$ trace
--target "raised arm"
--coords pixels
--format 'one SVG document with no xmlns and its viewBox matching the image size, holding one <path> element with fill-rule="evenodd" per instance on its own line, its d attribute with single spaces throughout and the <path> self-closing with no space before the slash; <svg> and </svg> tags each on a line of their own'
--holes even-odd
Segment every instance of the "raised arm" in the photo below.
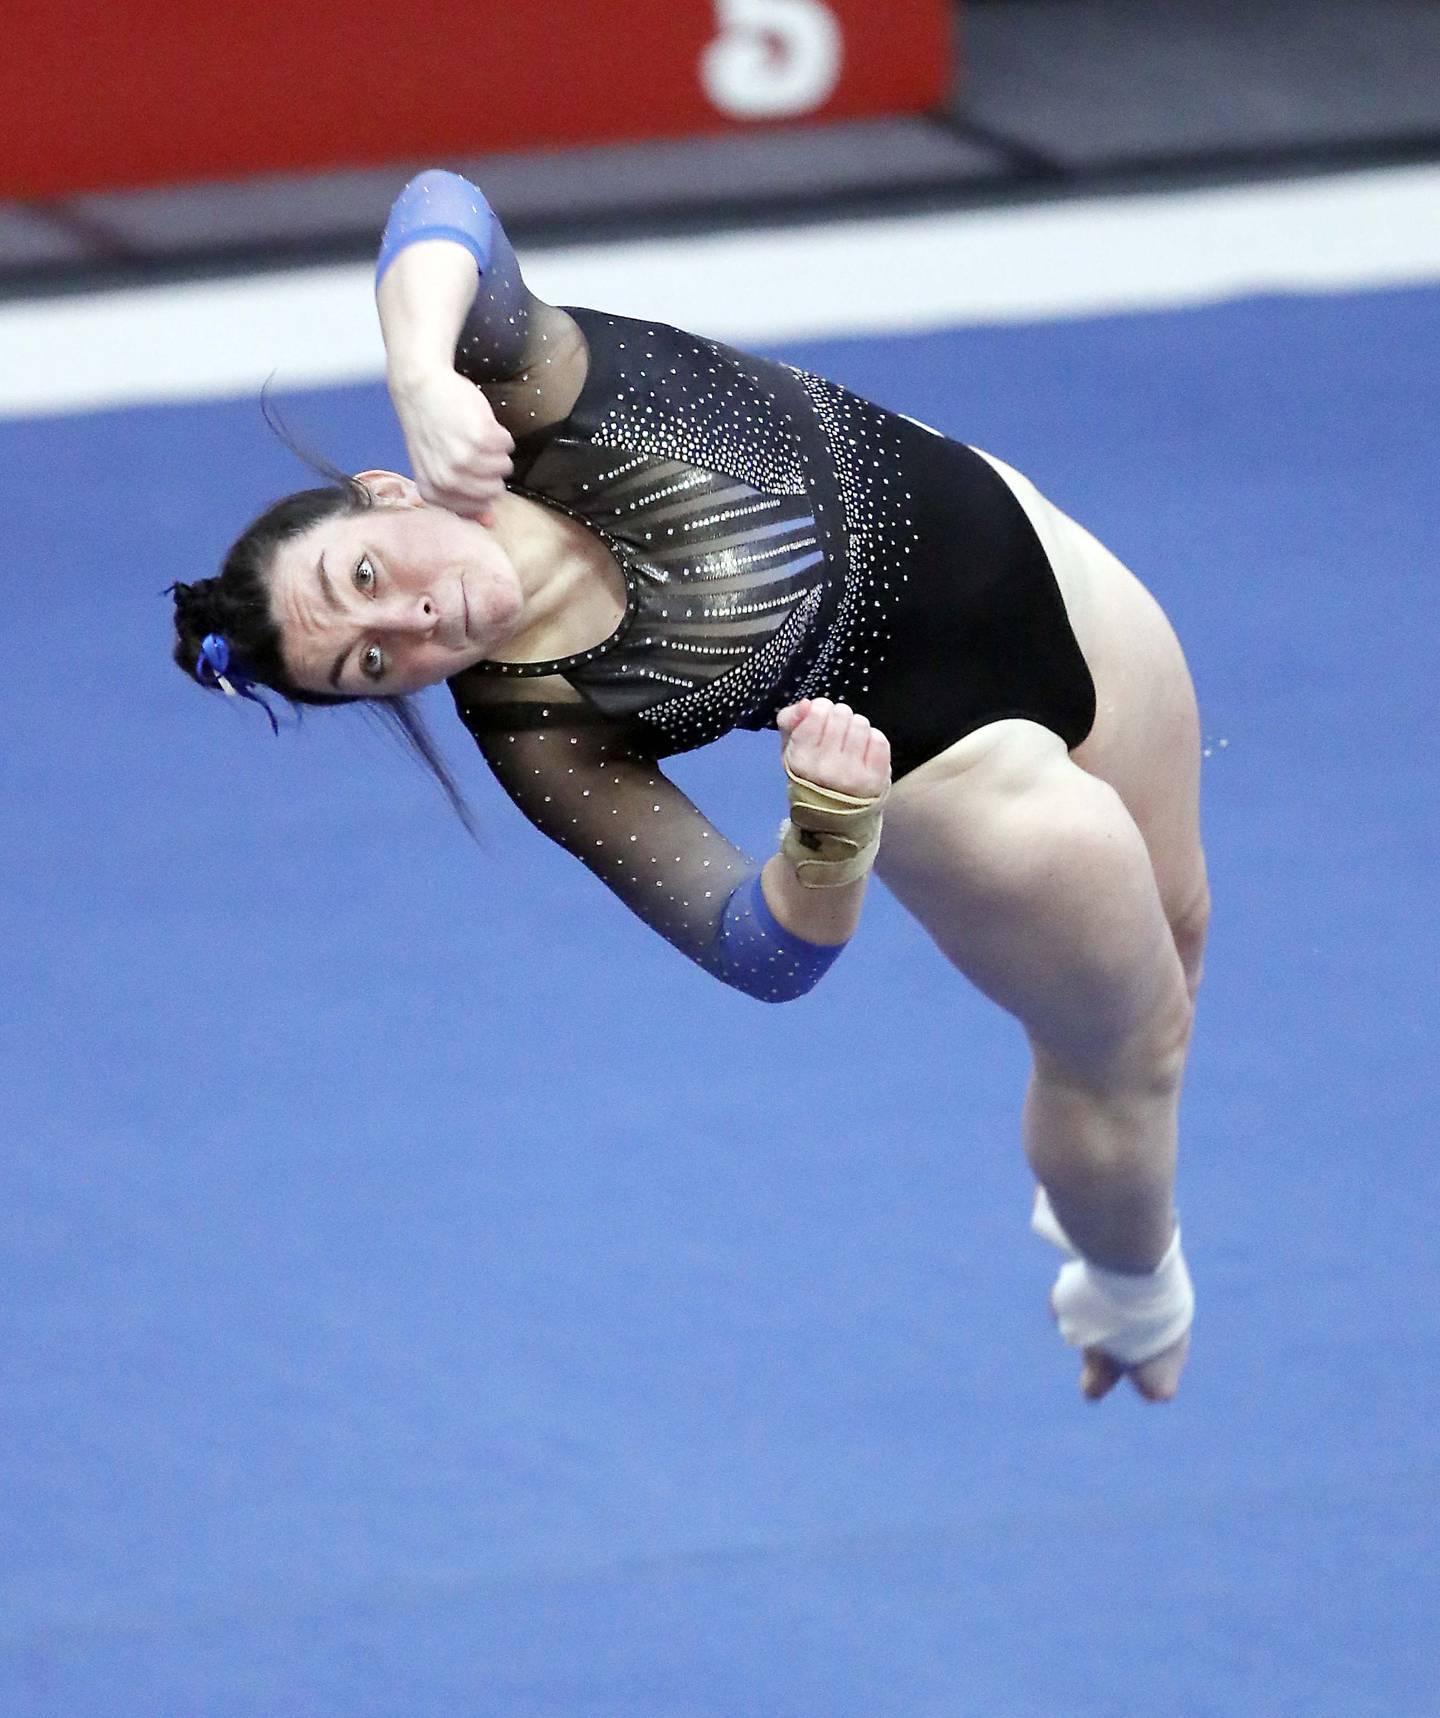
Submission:
<svg viewBox="0 0 1440 1718">
<path fill-rule="evenodd" d="M 455 174 L 431 169 L 410 181 L 395 201 L 382 241 L 377 267 L 377 304 L 386 351 L 387 380 L 422 496 L 459 513 L 480 515 L 499 495 L 510 469 L 513 437 L 557 423 L 568 414 L 585 380 L 586 349 L 578 327 L 568 315 L 536 298 L 525 285 L 510 241 L 479 189 Z"/>
<path fill-rule="evenodd" d="M 761 867 L 725 838 L 648 757 L 582 704 L 529 704 L 467 711 L 466 693 L 457 687 L 456 700 L 497 778 L 531 822 L 579 859 L 636 914 L 696 963 L 729 985 L 765 1001 L 784 1001 L 805 993 L 821 978 L 855 929 L 865 889 L 869 855 L 864 855 L 853 877 L 832 887 L 806 886 L 784 850 Z M 823 775 L 861 787 L 888 783 L 888 747 L 863 721 L 821 705 L 796 707 L 788 757 Z"/>
</svg>

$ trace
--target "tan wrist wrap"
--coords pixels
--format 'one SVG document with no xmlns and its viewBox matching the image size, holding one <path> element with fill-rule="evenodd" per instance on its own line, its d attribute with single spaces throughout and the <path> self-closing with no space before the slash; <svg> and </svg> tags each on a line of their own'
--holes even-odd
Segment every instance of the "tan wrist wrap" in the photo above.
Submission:
<svg viewBox="0 0 1440 1718">
<path fill-rule="evenodd" d="M 785 760 L 791 815 L 781 827 L 781 852 L 794 868 L 798 882 L 805 887 L 839 887 L 859 880 L 869 872 L 880 843 L 883 807 L 889 788 L 875 796 L 857 797 L 821 786 L 795 774 Z"/>
</svg>

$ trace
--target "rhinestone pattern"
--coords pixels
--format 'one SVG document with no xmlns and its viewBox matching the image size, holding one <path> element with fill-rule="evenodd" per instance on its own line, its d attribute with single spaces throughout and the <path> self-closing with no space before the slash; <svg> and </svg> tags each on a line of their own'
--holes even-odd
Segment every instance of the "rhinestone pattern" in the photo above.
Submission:
<svg viewBox="0 0 1440 1718">
<path fill-rule="evenodd" d="M 708 971 L 754 996 L 781 1001 L 805 992 L 835 956 L 788 934 L 769 913 L 756 870 L 658 770 L 657 758 L 704 744 L 738 726 L 763 727 L 799 695 L 828 695 L 862 708 L 890 737 L 897 776 L 985 721 L 1016 713 L 1045 721 L 1075 745 L 1093 720 L 1093 690 L 1047 562 L 1008 490 L 981 458 L 818 379 L 658 325 L 543 305 L 526 290 L 508 240 L 478 190 L 457 176 L 431 171 L 410 184 L 395 205 L 379 267 L 424 235 L 456 240 L 473 254 L 480 279 L 456 347 L 456 368 L 480 386 L 518 442 L 513 487 L 574 517 L 602 536 L 623 573 L 628 601 L 614 635 L 588 652 L 547 663 L 482 665 L 453 683 L 458 708 L 494 772 L 528 819 L 575 855 L 628 906 Z"/>
<path fill-rule="evenodd" d="M 577 857 L 653 928 L 722 981 L 764 1001 L 789 1000 L 808 990 L 835 956 L 786 933 L 765 907 L 755 863 L 725 839 L 656 768 L 656 758 L 703 745 L 738 726 L 765 727 L 804 681 L 864 684 L 879 634 L 879 558 L 908 538 L 909 526 L 881 518 L 884 415 L 818 380 L 661 326 L 573 310 L 590 348 L 590 374 L 579 400 L 558 431 L 517 447 L 514 489 L 570 513 L 602 536 L 625 576 L 627 609 L 613 636 L 584 654 L 542 663 L 482 665 L 458 703 L 493 771 L 530 820 Z M 857 445 L 835 451 L 830 435 L 856 438 Z"/>
<path fill-rule="evenodd" d="M 820 379 L 664 327 L 573 310 L 590 352 L 587 378 L 572 410 L 554 430 L 521 439 L 513 487 L 563 509 L 602 535 L 625 574 L 627 611 L 612 637 L 584 655 L 544 664 L 488 665 L 455 687 L 462 714 L 499 779 L 530 820 L 579 858 L 634 911 L 707 970 L 753 995 L 779 1001 L 800 994 L 815 978 L 793 939 L 778 934 L 755 891 L 756 868 L 657 769 L 657 759 L 702 745 L 737 727 L 771 727 L 778 710 L 804 694 L 845 700 L 873 717 L 892 739 L 897 775 L 998 713 L 1044 716 L 1052 682 L 1074 685 L 1069 717 L 1055 731 L 1084 737 L 1094 696 L 1045 557 L 1008 489 L 979 456 Z"/>
<path fill-rule="evenodd" d="M 896 559 L 915 536 L 908 520 L 885 512 L 894 452 L 884 441 L 885 414 L 823 381 L 663 326 L 574 310 L 591 352 L 591 377 L 565 425 L 517 458 L 515 489 L 563 508 L 603 535 L 623 570 L 629 596 L 626 616 L 612 638 L 580 656 L 543 664 L 484 664 L 482 671 L 516 678 L 561 673 L 602 712 L 639 723 L 659 756 L 693 749 L 739 726 L 763 727 L 801 688 L 813 696 L 827 683 L 864 688 L 881 644 L 882 559 Z"/>
</svg>

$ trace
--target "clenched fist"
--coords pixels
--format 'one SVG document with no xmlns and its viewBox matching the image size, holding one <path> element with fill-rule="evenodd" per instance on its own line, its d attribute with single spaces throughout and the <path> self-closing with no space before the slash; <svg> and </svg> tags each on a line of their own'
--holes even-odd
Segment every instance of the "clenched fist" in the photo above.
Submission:
<svg viewBox="0 0 1440 1718">
<path fill-rule="evenodd" d="M 513 437 L 497 420 L 483 392 L 452 369 L 442 369 L 401 387 L 392 381 L 392 398 L 402 428 L 419 492 L 426 501 L 487 524 L 491 522 L 490 509 L 502 493 L 512 467 Z"/>
<path fill-rule="evenodd" d="M 858 798 L 869 798 L 883 794 L 890 784 L 890 745 L 885 735 L 847 705 L 820 698 L 802 700 L 780 711 L 775 721 L 785 740 L 784 758 L 793 774 L 826 789 Z"/>
</svg>

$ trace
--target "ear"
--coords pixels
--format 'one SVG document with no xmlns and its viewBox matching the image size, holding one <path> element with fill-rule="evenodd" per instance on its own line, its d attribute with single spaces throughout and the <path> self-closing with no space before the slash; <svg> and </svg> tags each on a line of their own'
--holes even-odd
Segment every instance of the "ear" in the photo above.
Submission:
<svg viewBox="0 0 1440 1718">
<path fill-rule="evenodd" d="M 391 471 L 379 470 L 370 470 L 356 474 L 355 480 L 364 486 L 376 504 L 393 507 L 424 507 L 425 503 L 412 479 Z"/>
</svg>

